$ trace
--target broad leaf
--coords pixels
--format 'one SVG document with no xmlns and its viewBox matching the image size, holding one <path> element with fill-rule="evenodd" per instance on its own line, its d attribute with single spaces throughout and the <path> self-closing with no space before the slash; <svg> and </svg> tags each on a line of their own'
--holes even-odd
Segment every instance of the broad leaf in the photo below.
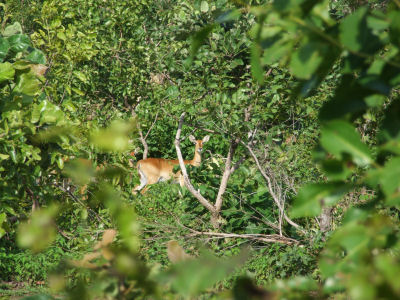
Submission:
<svg viewBox="0 0 400 300">
<path fill-rule="evenodd" d="M 36 95 L 39 92 L 40 88 L 40 82 L 34 74 L 30 73 L 24 73 L 17 77 L 16 84 L 14 91 L 20 93 L 32 96 Z"/>
<path fill-rule="evenodd" d="M 207 253 L 205 253 L 200 257 L 196 259 L 191 259 L 180 262 L 174 265 L 168 270 L 164 276 L 164 280 L 170 281 L 174 290 L 187 297 L 196 295 L 200 292 L 204 291 L 225 278 L 239 266 L 244 263 L 247 258 L 247 253 L 244 252 L 237 256 L 225 259 L 213 256 Z"/>
<path fill-rule="evenodd" d="M 196 33 L 193 37 L 192 44 L 191 42 L 190 56 L 189 61 L 191 62 L 194 58 L 196 56 L 197 52 L 202 44 L 204 43 L 206 39 L 213 29 L 215 25 L 213 24 L 206 26 Z"/>
<path fill-rule="evenodd" d="M 17 53 L 25 50 L 31 45 L 30 41 L 27 35 L 23 34 L 19 34 L 11 36 L 8 39 L 8 41 L 10 45 L 10 51 L 14 52 L 12 53 Z"/>
<path fill-rule="evenodd" d="M 7 39 L 0 37 L 0 62 L 2 62 L 6 56 L 10 47 L 10 45 Z"/>
<path fill-rule="evenodd" d="M 331 153 L 338 158 L 343 158 L 345 154 L 350 154 L 356 164 L 360 166 L 364 166 L 372 163 L 373 161 L 371 156 L 370 151 L 366 145 L 361 142 L 359 134 L 351 124 L 347 122 L 339 120 L 335 120 L 329 122 L 325 124 L 321 131 L 321 135 L 320 142 L 322 146 L 326 151 Z"/>
<path fill-rule="evenodd" d="M 17 34 L 21 34 L 22 32 L 22 28 L 19 22 L 16 22 L 11 25 L 7 26 L 4 30 L 2 34 L 4 35 L 2 36 L 8 37 Z"/>
<path fill-rule="evenodd" d="M 34 252 L 38 252 L 43 250 L 51 244 L 54 240 L 56 236 L 56 231 L 53 225 L 55 215 L 56 215 L 58 210 L 56 206 L 51 206 L 47 208 L 43 208 L 33 212 L 29 222 L 21 223 L 18 229 L 17 241 L 19 246 L 25 248 L 30 248 Z"/>
<path fill-rule="evenodd" d="M 35 49 L 35 50 L 31 52 L 27 57 L 26 55 L 26 59 L 36 64 L 40 64 L 44 65 L 46 62 L 46 58 L 43 52 L 39 50 Z"/>
<path fill-rule="evenodd" d="M 290 68 L 293 74 L 297 77 L 301 79 L 309 79 L 315 73 L 319 66 L 323 61 L 324 58 L 322 54 L 323 52 L 323 45 L 317 42 L 308 42 L 303 45 L 292 55 L 290 64 Z"/>
<path fill-rule="evenodd" d="M 10 80 L 14 78 L 15 71 L 11 63 L 7 62 L 3 63 L 0 63 L 0 83 L 7 80 Z"/>
<path fill-rule="evenodd" d="M 379 39 L 373 34 L 371 29 L 367 25 L 367 7 L 361 7 L 354 13 L 347 16 L 339 26 L 340 30 L 339 38 L 341 42 L 344 46 L 352 51 L 361 52 L 371 54 L 375 53 L 381 46 Z"/>
<path fill-rule="evenodd" d="M 323 183 L 309 184 L 303 187 L 298 194 L 290 214 L 293 218 L 300 217 L 309 217 L 318 216 L 321 212 L 322 206 L 331 206 L 337 203 L 342 197 L 349 189 L 349 186 L 341 182 L 331 182 L 327 183 Z"/>
<path fill-rule="evenodd" d="M 386 196 L 386 201 L 388 205 L 393 205 L 400 206 L 400 157 L 396 157 L 387 162 L 384 167 L 379 174 L 379 181 L 382 187 L 383 192 Z"/>
</svg>

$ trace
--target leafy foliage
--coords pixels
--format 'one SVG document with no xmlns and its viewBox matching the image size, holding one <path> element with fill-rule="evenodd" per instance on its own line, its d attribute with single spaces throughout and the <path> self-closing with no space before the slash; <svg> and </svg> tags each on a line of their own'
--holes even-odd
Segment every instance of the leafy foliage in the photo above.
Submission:
<svg viewBox="0 0 400 300">
<path fill-rule="evenodd" d="M 52 294 L 64 293 L 74 299 L 200 296 L 248 298 L 255 297 L 349 297 L 353 299 L 395 298 L 400 295 L 396 278 L 398 262 L 399 146 L 399 8 L 396 3 L 368 1 L 250 1 L 246 4 L 221 0 L 215 2 L 174 0 L 170 1 L 31 1 L 29 9 L 12 0 L 1 6 L 0 67 L 0 173 L 0 236 L 2 280 L 27 280 L 26 272 L 32 272 L 32 281 L 45 279 Z M 144 195 L 133 195 L 131 191 L 138 181 L 132 162 L 148 152 L 150 157 L 176 158 L 173 140 L 179 114 L 187 112 L 182 134 L 182 149 L 185 158 L 193 156 L 193 147 L 185 137 L 212 135 L 204 149 L 202 166 L 188 170 L 195 189 L 208 199 L 222 199 L 218 232 L 211 232 L 210 214 L 188 191 L 166 182 L 155 185 Z M 171 239 L 185 261 L 169 261 Z M 253 248 L 248 262 L 240 253 L 240 243 L 249 243 Z M 73 253 L 47 276 L 47 270 L 53 267 L 65 252 Z M 259 237 L 294 243 L 265 245 Z M 232 171 L 223 194 L 220 183 L 232 166 Z M 43 258 L 49 258 L 45 268 L 37 268 Z M 227 170 L 228 152 L 232 154 L 232 164 Z M 203 254 L 204 244 L 212 254 Z"/>
</svg>

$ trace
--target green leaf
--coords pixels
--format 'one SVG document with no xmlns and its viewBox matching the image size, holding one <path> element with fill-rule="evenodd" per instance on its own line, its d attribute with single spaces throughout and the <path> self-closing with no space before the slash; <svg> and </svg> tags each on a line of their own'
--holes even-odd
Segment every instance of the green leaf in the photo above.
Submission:
<svg viewBox="0 0 400 300">
<path fill-rule="evenodd" d="M 0 37 L 0 62 L 2 62 L 6 56 L 10 47 L 10 45 L 7 39 Z"/>
<path fill-rule="evenodd" d="M 218 282 L 222 280 L 235 270 L 239 266 L 244 263 L 248 255 L 244 250 L 240 255 L 226 259 L 219 258 L 207 253 L 205 253 L 196 259 L 189 259 L 175 264 L 163 275 L 164 279 L 170 281 L 174 290 L 187 297 L 193 296 L 211 287 Z"/>
<path fill-rule="evenodd" d="M 11 63 L 7 62 L 3 63 L 0 63 L 0 83 L 4 81 L 11 80 L 14 78 L 15 72 L 15 71 Z"/>
<path fill-rule="evenodd" d="M 64 116 L 63 112 L 57 107 L 55 105 L 54 107 L 44 110 L 41 115 L 40 122 L 43 124 L 52 124 L 57 123 L 63 120 Z"/>
<path fill-rule="evenodd" d="M 393 44 L 397 46 L 397 48 L 400 48 L 400 11 L 394 10 L 395 11 L 391 11 L 388 15 L 390 21 L 389 24 L 390 24 L 389 29 L 389 35 L 391 40 Z"/>
<path fill-rule="evenodd" d="M 0 160 L 7 160 L 10 156 L 9 155 L 0 153 Z"/>
<path fill-rule="evenodd" d="M 228 22 L 233 21 L 239 18 L 241 14 L 240 10 L 236 9 L 231 9 L 222 13 L 217 17 L 215 21 L 218 23 L 222 24 Z"/>
<path fill-rule="evenodd" d="M 208 36 L 213 29 L 215 25 L 213 24 L 212 24 L 204 27 L 194 35 L 192 41 L 191 45 L 189 62 L 193 62 L 192 61 L 196 55 L 200 47 L 205 41 Z"/>
<path fill-rule="evenodd" d="M 400 111 L 400 98 L 395 98 L 386 110 L 386 114 L 379 131 L 378 137 L 381 145 L 385 143 L 390 142 L 392 143 L 396 141 L 400 141 L 400 117 L 399 119 Z"/>
<path fill-rule="evenodd" d="M 376 176 L 379 176 L 379 181 L 382 187 L 383 192 L 386 196 L 385 202 L 389 205 L 393 205 L 400 206 L 400 180 L 399 182 L 400 174 L 400 157 L 396 157 L 387 162 L 384 167 Z"/>
<path fill-rule="evenodd" d="M 318 216 L 321 212 L 322 206 L 331 206 L 337 203 L 342 197 L 349 189 L 349 187 L 347 184 L 340 182 L 330 182 L 328 183 L 315 183 L 309 184 L 303 187 L 299 192 L 292 208 L 290 212 L 291 217 L 295 218 L 300 217 L 311 217 Z"/>
<path fill-rule="evenodd" d="M 344 180 L 352 173 L 351 169 L 347 168 L 346 163 L 347 162 L 337 160 L 333 160 L 331 159 L 329 160 L 325 160 L 322 162 L 322 166 L 325 174 L 328 178 L 330 180 Z"/>
<path fill-rule="evenodd" d="M 288 40 L 274 36 L 274 37 L 266 39 L 261 41 L 261 45 L 262 45 L 264 50 L 263 57 L 263 62 L 268 65 L 277 62 L 282 58 L 286 58 L 286 56 L 291 50 L 293 46 L 293 45 L 290 40 Z"/>
<path fill-rule="evenodd" d="M 254 79 L 256 79 L 261 85 L 264 81 L 264 75 L 263 70 L 260 59 L 261 53 L 261 49 L 259 45 L 258 44 L 254 42 L 251 47 L 251 71 Z"/>
<path fill-rule="evenodd" d="M 11 50 L 14 54 L 15 53 L 21 52 L 27 49 L 31 44 L 28 36 L 24 34 L 19 34 L 15 35 L 8 37 L 8 41 L 10 45 L 10 52 Z"/>
<path fill-rule="evenodd" d="M 5 232 L 4 228 L 2 228 L 3 223 L 6 222 L 7 218 L 6 214 L 3 212 L 4 213 L 0 213 L 0 238 L 4 235 L 6 231 Z"/>
<path fill-rule="evenodd" d="M 131 147 L 129 135 L 135 130 L 134 123 L 133 121 L 129 122 L 118 121 L 114 121 L 109 127 L 105 129 L 101 129 L 93 131 L 90 136 L 90 142 L 101 150 L 104 151 L 111 151 L 120 152 L 127 151 Z"/>
<path fill-rule="evenodd" d="M 317 42 L 308 42 L 300 47 L 296 52 L 292 55 L 290 63 L 290 68 L 293 74 L 297 77 L 301 79 L 310 79 L 313 74 L 315 73 L 319 66 L 323 61 L 324 57 L 320 54 L 324 51 L 322 51 L 323 45 Z"/>
<path fill-rule="evenodd" d="M 34 74 L 30 73 L 23 73 L 17 77 L 16 84 L 14 91 L 20 93 L 32 96 L 36 95 L 40 90 L 40 82 Z"/>
<path fill-rule="evenodd" d="M 340 120 L 335 120 L 329 122 L 324 125 L 321 131 L 321 135 L 320 142 L 322 146 L 326 151 L 331 153 L 338 158 L 343 158 L 343 154 L 349 154 L 353 157 L 353 161 L 360 166 L 364 166 L 372 163 L 373 161 L 370 152 L 368 148 L 365 144 L 361 142 L 360 137 L 358 133 L 355 129 L 350 123 Z"/>
<path fill-rule="evenodd" d="M 39 64 L 43 64 L 43 66 L 46 62 L 46 58 L 43 52 L 39 50 L 35 49 L 27 56 L 26 55 L 26 59 L 32 62 L 32 63 Z"/>
<path fill-rule="evenodd" d="M 323 120 L 329 120 L 341 118 L 348 117 L 360 114 L 367 109 L 365 98 L 376 93 L 360 85 L 357 80 L 355 80 L 353 76 L 349 75 L 344 75 L 341 80 L 340 84 L 335 91 L 335 95 L 330 101 L 326 102 L 320 111 L 320 118 Z"/>
<path fill-rule="evenodd" d="M 86 83 L 88 82 L 88 80 L 85 74 L 79 71 L 75 71 L 73 72 L 76 77 L 83 82 Z"/>
<path fill-rule="evenodd" d="M 33 212 L 29 222 L 24 222 L 19 225 L 17 236 L 17 242 L 20 247 L 25 248 L 29 248 L 34 252 L 38 252 L 43 250 L 51 244 L 54 240 L 56 236 L 56 231 L 53 225 L 55 215 L 56 215 L 58 210 L 56 206 L 49 206 L 51 207 L 41 209 Z"/>
<path fill-rule="evenodd" d="M 22 28 L 19 22 L 14 22 L 14 24 L 10 25 L 5 28 L 3 32 L 3 36 L 8 37 L 17 34 L 22 34 Z"/>
<path fill-rule="evenodd" d="M 399 258 L 391 255 L 392 254 L 386 253 L 382 253 L 375 257 L 374 258 L 374 263 L 379 271 L 381 272 L 387 281 L 391 286 L 393 290 L 395 290 L 400 291 L 400 282 L 398 279 L 398 274 L 400 274 L 400 267 Z"/>
<path fill-rule="evenodd" d="M 39 122 L 41 114 L 41 109 L 43 108 L 39 105 L 35 104 L 33 107 L 33 109 L 31 111 L 31 123 L 35 123 Z"/>
<path fill-rule="evenodd" d="M 209 6 L 207 2 L 208 1 L 202 1 L 201 4 L 200 8 L 201 12 L 205 13 L 208 12 L 209 8 Z"/>
<path fill-rule="evenodd" d="M 380 40 L 373 34 L 371 30 L 367 25 L 367 12 L 368 10 L 366 6 L 358 8 L 354 13 L 347 16 L 342 22 L 339 27 L 340 31 L 339 37 L 342 44 L 349 49 L 353 51 L 366 53 L 371 54 L 375 53 L 381 46 Z"/>
</svg>

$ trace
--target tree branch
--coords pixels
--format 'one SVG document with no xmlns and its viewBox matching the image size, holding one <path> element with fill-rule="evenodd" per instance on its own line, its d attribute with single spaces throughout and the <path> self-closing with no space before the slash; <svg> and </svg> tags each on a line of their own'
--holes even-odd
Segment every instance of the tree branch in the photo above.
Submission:
<svg viewBox="0 0 400 300">
<path fill-rule="evenodd" d="M 285 220 L 291 225 L 303 233 L 305 233 L 305 232 L 301 227 L 301 226 L 296 223 L 289 218 L 284 211 L 284 210 L 279 200 L 279 199 L 275 193 L 272 186 L 271 178 L 265 173 L 260 164 L 250 145 L 248 145 L 242 142 L 242 143 L 248 150 L 256 164 L 260 172 L 266 181 L 268 186 L 269 193 L 270 193 L 279 210 L 282 214 Z"/>
<path fill-rule="evenodd" d="M 231 174 L 232 174 L 231 169 L 231 164 L 233 156 L 238 144 L 239 140 L 237 139 L 235 140 L 231 140 L 228 155 L 226 159 L 225 165 L 225 169 L 222 177 L 221 182 L 218 193 L 215 203 L 215 208 L 218 213 L 221 211 L 222 203 L 222 197 L 226 190 L 228 181 Z"/>
<path fill-rule="evenodd" d="M 192 233 L 186 236 L 198 236 L 200 235 L 216 237 L 221 238 L 239 238 L 262 242 L 267 243 L 280 243 L 289 245 L 294 244 L 298 244 L 300 243 L 296 240 L 282 236 L 277 235 L 251 234 L 240 234 L 228 233 L 206 232 L 201 232 L 190 229 Z"/>
<path fill-rule="evenodd" d="M 143 146 L 143 159 L 147 159 L 148 151 L 148 145 L 144 136 L 143 135 L 142 130 L 140 128 L 139 122 L 137 126 L 138 129 L 140 140 Z"/>
</svg>

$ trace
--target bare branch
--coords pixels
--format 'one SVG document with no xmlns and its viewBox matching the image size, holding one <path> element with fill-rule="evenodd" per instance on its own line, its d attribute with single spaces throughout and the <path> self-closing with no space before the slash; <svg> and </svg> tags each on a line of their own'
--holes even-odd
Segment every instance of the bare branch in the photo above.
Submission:
<svg viewBox="0 0 400 300">
<path fill-rule="evenodd" d="M 95 216 L 100 223 L 106 224 L 106 222 L 93 210 L 89 208 L 77 197 L 69 190 L 64 188 L 64 187 L 56 183 L 53 183 L 53 187 L 54 186 L 63 192 L 70 196 L 71 200 L 72 199 L 86 209 Z"/>
<path fill-rule="evenodd" d="M 242 143 L 248 150 L 255 162 L 260 172 L 264 178 L 267 182 L 269 193 L 270 193 L 280 212 L 288 223 L 303 233 L 305 233 L 305 232 L 301 227 L 301 226 L 296 223 L 289 218 L 284 211 L 284 209 L 281 204 L 278 197 L 277 196 L 274 191 L 272 184 L 271 179 L 264 171 L 259 162 L 257 157 L 250 146 L 242 142 Z"/>
<path fill-rule="evenodd" d="M 152 124 L 146 134 L 144 138 L 145 139 L 147 139 L 148 136 L 155 124 L 158 118 L 159 112 L 158 110 L 156 114 L 156 115 Z"/>
<path fill-rule="evenodd" d="M 244 157 L 240 158 L 240 160 L 236 162 L 234 166 L 232 166 L 232 169 L 231 167 L 230 172 L 231 174 L 237 170 L 241 164 L 245 161 L 246 157 L 247 156 L 242 156 Z"/>
<path fill-rule="evenodd" d="M 218 213 L 220 212 L 222 205 L 222 197 L 226 190 L 228 181 L 231 174 L 232 174 L 231 169 L 231 164 L 234 153 L 238 145 L 239 141 L 238 139 L 231 141 L 229 150 L 228 155 L 226 159 L 225 165 L 225 169 L 222 177 L 218 193 L 215 203 L 215 208 Z"/>
<path fill-rule="evenodd" d="M 138 129 L 140 140 L 143 146 L 143 159 L 147 159 L 148 151 L 148 145 L 144 136 L 143 135 L 142 130 L 140 128 L 139 122 L 137 126 Z"/>
<path fill-rule="evenodd" d="M 206 232 L 201 232 L 193 230 L 191 230 L 192 233 L 186 236 L 198 236 L 200 235 L 216 237 L 221 238 L 237 238 L 246 239 L 267 243 L 280 243 L 289 245 L 294 244 L 298 244 L 300 243 L 296 240 L 286 237 L 277 235 L 251 234 L 240 234 L 228 233 Z"/>
<path fill-rule="evenodd" d="M 260 234 L 237 234 L 233 233 L 213 232 L 203 232 L 195 230 L 189 227 L 182 224 L 176 216 L 173 217 L 179 226 L 191 232 L 192 233 L 185 236 L 189 237 L 198 236 L 204 235 L 202 236 L 207 236 L 219 238 L 236 238 L 247 239 L 267 243 L 281 243 L 291 245 L 289 244 L 294 244 L 298 245 L 300 244 L 297 240 L 290 238 L 281 236 L 274 234 L 270 235 Z"/>
</svg>

